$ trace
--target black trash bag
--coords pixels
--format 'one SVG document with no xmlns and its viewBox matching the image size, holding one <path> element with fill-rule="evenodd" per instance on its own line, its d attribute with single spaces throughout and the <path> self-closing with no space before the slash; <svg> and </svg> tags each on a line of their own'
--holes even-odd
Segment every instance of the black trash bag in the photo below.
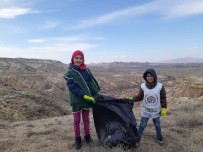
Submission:
<svg viewBox="0 0 203 152">
<path fill-rule="evenodd" d="M 138 133 L 136 125 L 136 120 L 132 111 L 133 103 L 128 101 L 128 99 L 117 99 L 110 97 L 106 96 L 102 96 L 98 99 L 96 99 L 96 104 L 93 105 L 93 114 L 94 122 L 98 138 L 103 145 L 111 148 L 119 146 L 117 147 L 127 148 L 136 147 L 136 138 L 138 137 Z"/>
</svg>

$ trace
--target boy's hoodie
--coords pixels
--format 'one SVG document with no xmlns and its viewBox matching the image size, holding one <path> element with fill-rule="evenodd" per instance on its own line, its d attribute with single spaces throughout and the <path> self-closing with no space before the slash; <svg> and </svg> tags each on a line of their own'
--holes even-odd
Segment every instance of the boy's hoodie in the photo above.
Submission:
<svg viewBox="0 0 203 152">
<path fill-rule="evenodd" d="M 145 79 L 147 88 L 149 89 L 153 89 L 157 84 L 157 75 L 154 69 L 148 69 L 144 72 L 143 77 Z M 164 86 L 162 86 L 162 88 L 160 92 L 160 96 L 161 106 L 163 108 L 167 108 L 166 96 L 166 92 Z M 133 97 L 136 102 L 139 101 L 143 100 L 144 96 L 144 92 L 140 86 L 139 92 L 137 96 Z M 149 73 L 153 76 L 154 80 L 154 82 L 152 83 L 148 83 L 146 77 L 146 75 Z"/>
</svg>

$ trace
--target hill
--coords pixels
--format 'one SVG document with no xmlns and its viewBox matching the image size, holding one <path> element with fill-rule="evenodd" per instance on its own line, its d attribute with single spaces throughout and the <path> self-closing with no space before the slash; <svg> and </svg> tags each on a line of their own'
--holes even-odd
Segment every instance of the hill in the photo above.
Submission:
<svg viewBox="0 0 203 152">
<path fill-rule="evenodd" d="M 67 92 L 66 83 L 62 76 L 67 69 L 67 65 L 57 61 L 49 60 L 24 59 L 20 58 L 16 59 L 0 58 L 0 147 L 0 151 L 5 152 L 34 152 L 38 151 L 45 152 L 53 152 L 58 151 L 62 152 L 71 151 L 75 151 L 73 144 L 74 139 L 73 135 L 72 114 L 69 103 L 69 96 Z M 154 129 L 152 122 L 150 121 L 144 135 L 140 147 L 129 151 L 137 150 L 141 152 L 149 151 L 166 152 L 182 151 L 187 152 L 199 152 L 202 148 L 203 137 L 202 130 L 203 125 L 201 119 L 203 115 L 202 111 L 203 105 L 203 68 L 202 63 L 190 63 L 186 64 L 180 63 L 176 64 L 164 63 L 139 63 L 133 62 L 129 63 L 117 62 L 112 63 L 90 64 L 89 66 L 101 87 L 101 93 L 118 98 L 127 98 L 135 95 L 138 91 L 140 85 L 143 81 L 142 74 L 145 69 L 151 67 L 155 68 L 158 74 L 158 80 L 162 82 L 165 86 L 167 94 L 168 108 L 169 112 L 168 116 L 161 118 L 165 144 L 162 148 L 155 142 Z M 91 115 L 91 128 L 92 136 L 95 142 L 93 146 L 89 147 L 83 143 L 82 151 L 115 151 L 119 152 L 124 150 L 119 148 L 113 149 L 105 149 L 100 143 L 97 138 L 93 120 Z M 134 109 L 134 113 L 138 123 L 140 123 L 140 104 L 135 104 Z"/>
<path fill-rule="evenodd" d="M 190 57 L 186 57 L 184 58 L 178 58 L 165 61 L 162 61 L 162 63 L 203 63 L 203 58 L 196 58 Z"/>
<path fill-rule="evenodd" d="M 69 97 L 65 81 L 62 76 L 67 69 L 67 65 L 58 61 L 49 60 L 27 59 L 19 58 L 15 59 L 5 58 L 0 58 L 0 103 L 1 110 L 0 121 L 13 121 L 32 120 L 57 116 L 62 116 L 67 114 L 71 114 L 71 109 L 69 103 Z M 127 98 L 135 94 L 143 80 L 142 76 L 143 72 L 146 68 L 152 67 L 156 69 L 158 73 L 158 78 L 163 84 L 164 82 L 166 88 L 168 97 L 198 97 L 203 95 L 203 83 L 202 79 L 203 71 L 203 67 L 200 63 L 196 64 L 165 64 L 143 63 L 132 62 L 128 63 L 118 62 L 112 63 L 93 64 L 88 65 L 91 69 L 101 87 L 101 93 L 119 98 Z"/>
<path fill-rule="evenodd" d="M 66 70 L 66 65 L 58 61 L 49 60 L 27 59 L 19 58 L 15 59 L 5 58 L 0 58 L 0 91 L 1 99 L 0 97 L 1 105 L 1 111 L 0 120 L 14 121 L 18 120 L 31 120 L 50 117 L 57 116 L 65 115 L 70 111 L 67 102 L 67 98 L 66 87 L 65 82 L 63 78 L 63 74 Z"/>
</svg>

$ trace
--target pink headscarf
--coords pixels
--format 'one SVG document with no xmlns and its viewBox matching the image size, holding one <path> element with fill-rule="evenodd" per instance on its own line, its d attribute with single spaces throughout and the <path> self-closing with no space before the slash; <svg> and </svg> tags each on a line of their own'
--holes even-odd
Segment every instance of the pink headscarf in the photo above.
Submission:
<svg viewBox="0 0 203 152">
<path fill-rule="evenodd" d="M 83 60 L 83 61 L 80 67 L 78 67 L 82 70 L 85 70 L 86 69 L 86 65 L 84 64 L 84 60 L 85 61 L 83 52 L 79 50 L 76 50 L 72 55 L 71 61 L 73 65 L 74 63 L 74 59 L 77 55 L 81 55 Z"/>
</svg>

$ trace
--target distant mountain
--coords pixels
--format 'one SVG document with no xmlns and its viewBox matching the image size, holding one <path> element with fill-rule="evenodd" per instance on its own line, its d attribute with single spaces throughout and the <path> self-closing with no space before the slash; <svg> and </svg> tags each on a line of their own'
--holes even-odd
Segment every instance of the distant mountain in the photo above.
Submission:
<svg viewBox="0 0 203 152">
<path fill-rule="evenodd" d="M 63 63 L 59 61 L 51 60 L 35 59 L 17 58 L 0 58 L 0 73 L 13 73 L 11 72 L 20 73 L 38 73 L 42 72 L 53 73 L 58 73 L 66 70 L 66 65 Z"/>
<path fill-rule="evenodd" d="M 177 59 L 160 62 L 156 63 L 144 62 L 117 62 L 105 63 L 89 64 L 90 67 L 94 69 L 98 69 L 108 71 L 127 71 L 136 70 L 140 69 L 143 70 L 147 68 L 185 68 L 192 67 L 196 68 L 201 67 L 203 66 L 203 58 L 202 60 L 194 58 L 193 59 L 195 60 L 190 60 L 187 58 L 180 58 L 182 59 Z"/>
<path fill-rule="evenodd" d="M 162 63 L 203 63 L 203 58 L 196 58 L 190 57 L 186 57 L 184 58 L 178 58 L 164 61 L 160 62 Z"/>
</svg>

